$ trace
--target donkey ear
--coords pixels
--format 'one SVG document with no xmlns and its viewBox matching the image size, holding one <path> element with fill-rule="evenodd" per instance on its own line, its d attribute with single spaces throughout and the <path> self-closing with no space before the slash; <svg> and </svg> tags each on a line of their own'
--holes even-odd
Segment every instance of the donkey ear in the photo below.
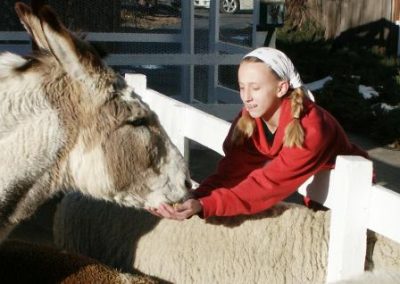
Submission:
<svg viewBox="0 0 400 284">
<path fill-rule="evenodd" d="M 55 12 L 48 6 L 44 6 L 38 11 L 42 29 L 51 53 L 57 58 L 58 62 L 62 65 L 64 70 L 71 76 L 76 79 L 83 80 L 89 79 L 90 75 L 88 71 L 88 66 L 96 67 L 103 66 L 101 59 L 93 48 L 87 43 L 80 40 L 71 33 L 62 23 Z"/>
<path fill-rule="evenodd" d="M 24 27 L 31 36 L 33 40 L 37 45 L 41 49 L 49 51 L 49 47 L 47 41 L 43 32 L 39 18 L 35 15 L 33 13 L 30 7 L 23 3 L 17 2 L 15 5 L 15 10 L 20 20 Z"/>
</svg>

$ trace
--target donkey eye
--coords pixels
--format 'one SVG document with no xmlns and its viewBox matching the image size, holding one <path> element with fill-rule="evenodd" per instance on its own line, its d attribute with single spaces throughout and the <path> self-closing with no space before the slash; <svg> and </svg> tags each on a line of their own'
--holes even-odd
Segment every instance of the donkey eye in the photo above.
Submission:
<svg viewBox="0 0 400 284">
<path fill-rule="evenodd" d="M 127 124 L 131 125 L 135 127 L 144 126 L 148 125 L 148 122 L 147 118 L 143 117 L 139 117 L 141 118 L 138 118 L 134 120 L 127 121 Z"/>
</svg>

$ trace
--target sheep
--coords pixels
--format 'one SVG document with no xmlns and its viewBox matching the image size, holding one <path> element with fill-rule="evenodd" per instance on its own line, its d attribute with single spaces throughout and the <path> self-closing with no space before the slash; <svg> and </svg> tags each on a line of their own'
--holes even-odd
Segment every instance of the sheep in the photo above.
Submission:
<svg viewBox="0 0 400 284">
<path fill-rule="evenodd" d="M 152 284 L 159 283 L 157 279 L 153 279 L 146 276 L 136 276 L 126 273 L 121 273 L 114 269 L 108 267 L 89 257 L 62 252 L 50 246 L 37 245 L 23 241 L 11 240 L 7 240 L 0 245 L 0 278 L 3 283 L 81 283 L 89 284 L 91 283 L 136 284 Z"/>
<path fill-rule="evenodd" d="M 188 197 L 190 184 L 189 172 L 181 154 L 166 134 L 156 115 L 128 85 L 122 77 L 104 64 L 97 51 L 87 42 L 79 38 L 64 27 L 53 10 L 44 5 L 35 15 L 29 6 L 17 2 L 15 8 L 19 18 L 40 50 L 30 56 L 22 56 L 8 52 L 0 53 L 0 242 L 3 241 L 17 224 L 32 215 L 40 205 L 60 191 L 76 190 L 92 197 L 111 201 L 126 206 L 141 208 L 146 206 L 157 207 L 161 202 L 172 203 L 178 202 Z"/>
<path fill-rule="evenodd" d="M 74 252 L 85 254 L 111 266 L 126 272 L 136 270 L 175 283 L 324 283 L 326 276 L 330 211 L 313 211 L 301 205 L 281 203 L 266 211 L 253 216 L 242 216 L 226 218 L 210 218 L 205 221 L 196 216 L 182 222 L 154 217 L 149 213 L 118 207 L 108 203 L 88 199 L 78 194 L 68 194 L 59 204 L 54 217 L 53 233 L 56 246 Z M 368 251 L 365 265 L 367 270 L 380 269 L 389 269 L 400 270 L 400 245 L 370 231 L 368 239 Z"/>
</svg>

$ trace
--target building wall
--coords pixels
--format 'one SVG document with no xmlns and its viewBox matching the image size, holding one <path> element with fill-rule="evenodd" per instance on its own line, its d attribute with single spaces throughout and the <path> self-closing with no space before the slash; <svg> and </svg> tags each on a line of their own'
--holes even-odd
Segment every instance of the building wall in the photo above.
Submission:
<svg viewBox="0 0 400 284">
<path fill-rule="evenodd" d="M 312 13 L 315 18 L 325 29 L 325 38 L 333 38 L 350 29 L 377 21 L 383 18 L 391 22 L 394 16 L 398 18 L 399 13 L 392 15 L 392 5 L 398 10 L 400 9 L 399 4 L 399 0 L 308 0 Z"/>
</svg>

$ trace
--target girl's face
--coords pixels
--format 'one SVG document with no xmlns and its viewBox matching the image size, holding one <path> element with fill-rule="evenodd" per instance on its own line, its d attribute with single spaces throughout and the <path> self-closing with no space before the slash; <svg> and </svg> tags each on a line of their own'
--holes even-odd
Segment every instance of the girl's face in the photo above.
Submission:
<svg viewBox="0 0 400 284">
<path fill-rule="evenodd" d="M 259 62 L 248 62 L 244 61 L 240 65 L 238 72 L 238 80 L 241 99 L 243 102 L 246 109 L 253 118 L 263 117 L 264 119 L 269 120 L 272 116 L 279 108 L 281 104 L 281 97 L 286 94 L 288 87 L 288 82 L 279 80 L 273 72 L 268 67 L 265 63 Z"/>
</svg>

